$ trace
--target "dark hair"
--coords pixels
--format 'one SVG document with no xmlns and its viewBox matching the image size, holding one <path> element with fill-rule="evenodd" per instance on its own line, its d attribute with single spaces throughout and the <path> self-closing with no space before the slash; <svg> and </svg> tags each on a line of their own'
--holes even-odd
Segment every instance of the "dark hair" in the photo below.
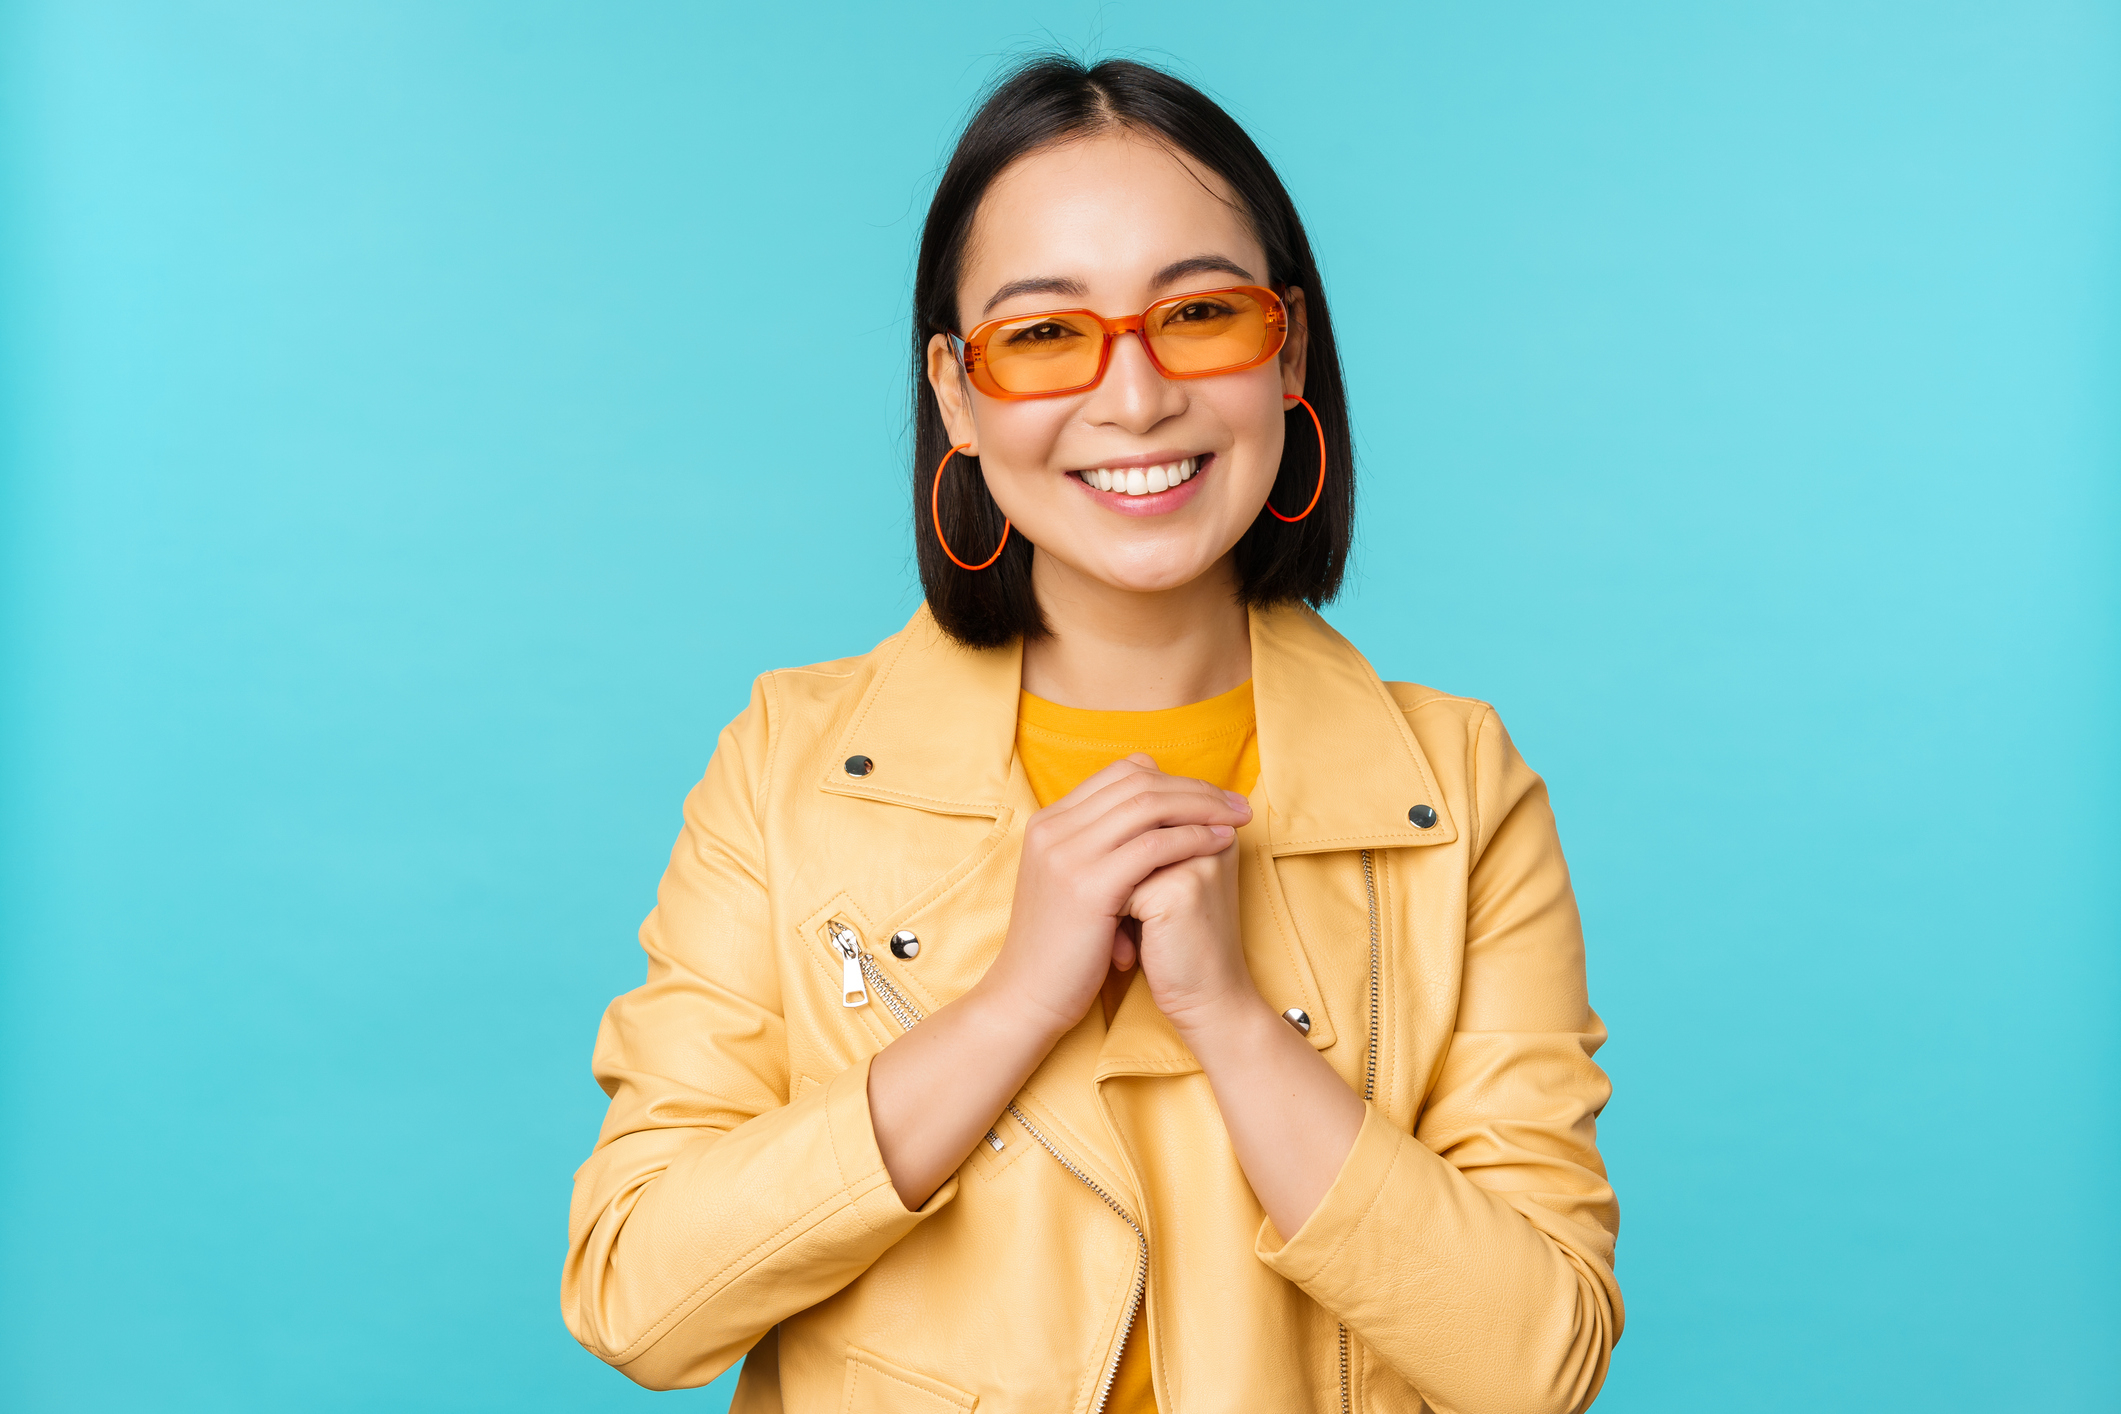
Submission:
<svg viewBox="0 0 2121 1414">
<path fill-rule="evenodd" d="M 1325 486 L 1314 513 L 1294 524 L 1281 523 L 1263 509 L 1235 548 L 1241 602 L 1258 607 L 1300 601 L 1319 606 L 1338 592 L 1353 535 L 1354 469 L 1345 393 L 1321 280 L 1295 206 L 1267 158 L 1239 125 L 1205 94 L 1167 72 L 1116 58 L 1088 66 L 1063 55 L 1045 55 L 1023 62 L 996 81 L 959 139 L 926 214 L 916 269 L 913 328 L 914 439 L 912 476 L 917 560 L 929 607 L 946 633 L 972 647 L 991 647 L 1049 632 L 1031 584 L 1032 545 L 1018 530 L 992 568 L 972 574 L 952 564 L 936 540 L 929 501 L 936 467 L 951 445 L 926 369 L 928 342 L 937 333 L 962 333 L 956 296 L 977 205 L 991 184 L 1014 161 L 1041 148 L 1117 126 L 1142 132 L 1197 160 L 1229 184 L 1267 255 L 1266 281 L 1302 288 L 1308 332 L 1306 394 L 1323 427 L 1326 452 Z M 986 490 L 976 459 L 957 457 L 943 476 L 939 507 L 944 530 L 960 556 L 984 558 L 1004 533 L 1004 517 Z M 1318 477 L 1316 437 L 1299 404 L 1294 412 L 1270 502 L 1294 509 L 1309 501 Z"/>
</svg>

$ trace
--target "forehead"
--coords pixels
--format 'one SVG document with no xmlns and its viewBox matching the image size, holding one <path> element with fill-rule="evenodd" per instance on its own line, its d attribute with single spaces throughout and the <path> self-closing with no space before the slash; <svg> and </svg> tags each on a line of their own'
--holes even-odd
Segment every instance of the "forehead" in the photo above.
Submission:
<svg viewBox="0 0 2121 1414">
<path fill-rule="evenodd" d="M 987 316 L 984 307 L 993 292 L 1011 281 L 1056 277 L 1075 281 L 1089 290 L 1094 304 L 1118 300 L 1120 310 L 1161 293 L 1148 287 L 1155 274 L 1174 262 L 1206 254 L 1222 255 L 1243 266 L 1257 283 L 1268 279 L 1264 253 L 1228 183 L 1208 168 L 1154 140 L 1122 130 L 1034 151 L 1009 166 L 990 186 L 976 213 L 958 292 L 961 312 L 970 323 Z M 993 312 L 1041 306 L 1041 296 L 1004 300 Z"/>
</svg>

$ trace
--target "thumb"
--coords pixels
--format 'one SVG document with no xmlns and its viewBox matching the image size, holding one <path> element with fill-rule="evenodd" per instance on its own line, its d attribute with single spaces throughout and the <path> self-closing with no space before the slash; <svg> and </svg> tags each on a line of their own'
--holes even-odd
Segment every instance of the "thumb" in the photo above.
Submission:
<svg viewBox="0 0 2121 1414">
<path fill-rule="evenodd" d="M 1124 973 L 1133 967 L 1139 956 L 1139 947 L 1131 930 L 1123 920 L 1115 929 L 1112 950 L 1112 964 Z"/>
</svg>

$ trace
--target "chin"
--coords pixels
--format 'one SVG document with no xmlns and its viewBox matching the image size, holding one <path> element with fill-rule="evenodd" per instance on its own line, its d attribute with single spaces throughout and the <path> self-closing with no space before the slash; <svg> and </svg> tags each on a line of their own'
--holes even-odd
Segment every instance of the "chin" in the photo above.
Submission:
<svg viewBox="0 0 2121 1414">
<path fill-rule="evenodd" d="M 1182 556 L 1158 555 L 1142 561 L 1100 566 L 1096 577 L 1111 587 L 1135 593 L 1148 594 L 1168 592 L 1188 585 L 1214 569 L 1214 559 L 1188 555 Z"/>
</svg>

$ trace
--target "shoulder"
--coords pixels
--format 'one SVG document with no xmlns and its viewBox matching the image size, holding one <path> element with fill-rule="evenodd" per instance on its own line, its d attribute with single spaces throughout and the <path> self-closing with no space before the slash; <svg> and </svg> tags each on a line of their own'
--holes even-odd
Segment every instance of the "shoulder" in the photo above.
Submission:
<svg viewBox="0 0 2121 1414">
<path fill-rule="evenodd" d="M 1495 707 L 1487 700 L 1445 693 L 1420 684 L 1388 681 L 1384 683 L 1450 798 L 1465 801 L 1476 854 L 1487 830 L 1527 798 L 1545 796 L 1544 780 L 1523 759 Z"/>
<path fill-rule="evenodd" d="M 751 702 L 739 719 L 761 716 L 776 734 L 836 735 L 884 668 L 894 659 L 908 631 L 902 629 L 866 652 L 816 663 L 768 670 L 754 678 Z"/>
<path fill-rule="evenodd" d="M 749 702 L 722 731 L 715 750 L 718 755 L 733 754 L 741 759 L 757 790 L 794 760 L 809 759 L 840 736 L 870 686 L 905 634 L 902 630 L 865 653 L 810 664 L 767 670 L 753 680 Z"/>
<path fill-rule="evenodd" d="M 772 710 L 785 721 L 812 721 L 833 718 L 858 699 L 876 671 L 876 659 L 894 640 L 887 640 L 871 652 L 812 664 L 776 669 L 760 674 L 754 685 L 754 698 L 763 698 Z"/>
<path fill-rule="evenodd" d="M 1472 857 L 1482 859 L 1499 831 L 1512 819 L 1544 818 L 1546 835 L 1553 833 L 1545 780 L 1524 760 L 1492 704 L 1481 699 L 1444 693 L 1419 684 L 1387 681 L 1384 686 L 1400 708 L 1454 808 L 1462 811 Z"/>
<path fill-rule="evenodd" d="M 1442 748 L 1461 747 L 1470 752 L 1483 731 L 1500 730 L 1494 707 L 1483 699 L 1446 693 L 1419 683 L 1386 680 L 1382 683 L 1426 751 L 1433 753 Z"/>
</svg>

